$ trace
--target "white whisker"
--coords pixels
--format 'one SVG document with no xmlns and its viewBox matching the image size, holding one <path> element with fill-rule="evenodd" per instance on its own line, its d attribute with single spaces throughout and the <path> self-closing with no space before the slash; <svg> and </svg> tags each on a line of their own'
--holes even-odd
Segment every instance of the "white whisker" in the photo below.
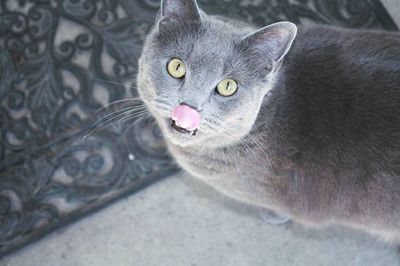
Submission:
<svg viewBox="0 0 400 266">
<path fill-rule="evenodd" d="M 129 97 L 131 98 L 127 98 L 111 102 L 103 106 L 97 110 L 96 111 L 93 115 L 95 115 L 99 113 L 100 112 L 105 109 L 113 106 L 117 104 L 132 101 L 130 102 L 135 102 L 134 104 L 144 105 L 143 104 L 143 102 L 141 98 L 137 97 Z"/>
<path fill-rule="evenodd" d="M 110 125 L 115 124 L 113 123 L 118 122 L 128 115 L 132 115 L 132 112 L 136 112 L 133 114 L 140 114 L 148 111 L 144 109 L 137 112 L 136 113 L 137 109 L 133 109 L 133 110 L 126 111 L 118 114 L 113 117 L 106 119 L 108 120 L 103 121 L 95 126 L 90 127 L 88 131 L 87 135 L 91 135 L 91 134 L 107 127 Z"/>
<path fill-rule="evenodd" d="M 120 121 L 117 122 L 119 123 L 123 123 L 134 118 L 140 118 L 142 119 L 146 117 L 150 117 L 150 114 L 147 112 L 143 112 L 139 113 L 136 113 L 129 116 Z"/>
<path fill-rule="evenodd" d="M 101 122 L 104 122 L 104 119 L 109 118 L 109 117 L 121 112 L 131 111 L 136 110 L 140 110 L 146 107 L 142 106 L 137 106 L 139 107 L 129 106 L 131 107 L 126 107 L 112 112 L 107 114 L 104 116 L 98 119 L 91 125 L 89 129 L 94 127 Z"/>
<path fill-rule="evenodd" d="M 98 78 L 94 78 L 94 79 L 99 81 L 108 83 L 117 85 L 126 86 L 122 83 L 118 82 L 115 81 L 102 79 Z"/>
</svg>

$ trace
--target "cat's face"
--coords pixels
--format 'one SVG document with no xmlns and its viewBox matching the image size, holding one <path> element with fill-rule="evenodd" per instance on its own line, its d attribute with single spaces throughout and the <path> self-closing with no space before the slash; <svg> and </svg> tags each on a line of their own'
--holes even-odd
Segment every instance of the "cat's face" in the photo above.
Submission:
<svg viewBox="0 0 400 266">
<path fill-rule="evenodd" d="M 208 16 L 199 10 L 194 0 L 163 0 L 154 30 L 147 37 L 142 56 L 139 61 L 138 89 L 141 97 L 156 119 L 166 139 L 179 146 L 221 146 L 236 142 L 249 133 L 257 117 L 263 98 L 273 84 L 274 70 L 288 50 L 296 34 L 296 27 L 290 23 L 279 23 L 262 29 L 251 34 L 252 30 L 246 26 L 238 27 L 230 22 L 224 22 L 216 18 Z"/>
</svg>

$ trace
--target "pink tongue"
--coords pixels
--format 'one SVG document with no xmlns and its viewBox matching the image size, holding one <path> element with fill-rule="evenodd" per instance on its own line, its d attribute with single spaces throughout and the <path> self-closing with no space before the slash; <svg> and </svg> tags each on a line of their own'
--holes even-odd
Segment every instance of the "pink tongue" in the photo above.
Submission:
<svg viewBox="0 0 400 266">
<path fill-rule="evenodd" d="M 175 121 L 176 125 L 189 131 L 193 131 L 198 128 L 200 121 L 200 113 L 196 110 L 186 105 L 183 104 L 178 106 L 172 111 L 171 118 Z"/>
</svg>

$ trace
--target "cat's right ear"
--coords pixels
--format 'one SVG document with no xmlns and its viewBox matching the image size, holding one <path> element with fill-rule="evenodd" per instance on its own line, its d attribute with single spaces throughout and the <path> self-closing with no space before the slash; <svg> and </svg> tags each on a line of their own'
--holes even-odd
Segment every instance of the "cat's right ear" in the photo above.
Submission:
<svg viewBox="0 0 400 266">
<path fill-rule="evenodd" d="M 260 29 L 246 36 L 242 40 L 242 45 L 252 52 L 254 55 L 262 60 L 269 59 L 275 62 L 280 62 L 288 52 L 297 34 L 297 29 L 296 25 L 290 22 L 285 21 L 283 22 L 278 22 Z"/>
<path fill-rule="evenodd" d="M 173 26 L 177 26 L 181 27 L 187 24 L 197 24 L 201 22 L 201 15 L 196 0 L 161 0 L 161 7 L 156 19 L 157 23 L 157 28 L 159 32 L 165 27 Z"/>
</svg>

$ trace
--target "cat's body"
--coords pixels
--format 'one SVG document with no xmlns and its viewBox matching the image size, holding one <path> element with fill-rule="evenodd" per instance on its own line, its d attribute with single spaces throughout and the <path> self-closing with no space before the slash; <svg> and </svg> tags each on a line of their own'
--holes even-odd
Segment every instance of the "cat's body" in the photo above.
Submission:
<svg viewBox="0 0 400 266">
<path fill-rule="evenodd" d="M 146 49 L 156 49 L 148 43 L 141 59 L 138 83 L 141 95 L 154 115 L 166 137 L 169 150 L 183 168 L 195 176 L 228 195 L 245 202 L 286 214 L 301 222 L 317 225 L 337 223 L 366 230 L 391 240 L 400 240 L 400 35 L 396 33 L 347 30 L 324 26 L 299 27 L 298 34 L 289 51 L 281 52 L 286 59 L 263 65 L 262 58 L 246 54 L 246 49 L 239 50 L 248 56 L 244 62 L 249 65 L 257 62 L 249 76 L 253 79 L 260 78 L 260 84 L 241 78 L 259 91 L 250 95 L 238 95 L 237 101 L 246 99 L 250 115 L 238 102 L 217 102 L 229 111 L 229 103 L 236 113 L 236 117 L 213 118 L 206 109 L 207 104 L 215 104 L 211 94 L 185 94 L 183 89 L 168 94 L 155 88 L 160 84 L 149 73 L 149 57 L 154 55 Z M 175 101 L 178 104 L 184 102 L 196 107 L 204 117 L 202 121 L 208 127 L 199 127 L 198 137 L 174 136 L 167 118 Z M 211 137 L 200 135 L 211 128 L 226 127 L 224 120 L 231 121 L 231 131 L 219 131 Z M 237 44 L 237 36 L 249 34 L 254 30 L 247 27 L 240 29 L 232 27 L 232 43 Z M 158 39 L 156 29 L 147 41 L 153 42 Z M 192 52 L 197 49 L 192 47 L 188 57 L 197 58 Z M 203 67 L 200 71 L 214 71 L 201 63 Z M 168 47 L 169 43 L 163 43 L 167 49 L 174 50 L 178 46 Z M 269 69 L 265 79 L 261 77 L 264 69 Z M 185 83 L 169 85 L 185 88 Z M 206 19 L 203 14 L 202 21 L 219 19 L 215 17 Z M 227 51 L 231 46 L 221 43 Z M 190 35 L 187 41 L 197 41 Z M 208 86 L 205 79 L 199 83 Z M 241 77 L 239 73 L 230 75 L 236 77 Z M 162 48 L 157 53 L 164 55 Z M 200 88 L 189 81 L 192 87 Z M 200 103 L 193 99 L 203 99 Z M 235 66 L 244 64 L 230 63 Z M 225 58 L 231 58 L 228 52 Z M 244 123 L 243 128 L 237 123 Z M 180 143 L 180 137 L 185 139 Z"/>
</svg>

